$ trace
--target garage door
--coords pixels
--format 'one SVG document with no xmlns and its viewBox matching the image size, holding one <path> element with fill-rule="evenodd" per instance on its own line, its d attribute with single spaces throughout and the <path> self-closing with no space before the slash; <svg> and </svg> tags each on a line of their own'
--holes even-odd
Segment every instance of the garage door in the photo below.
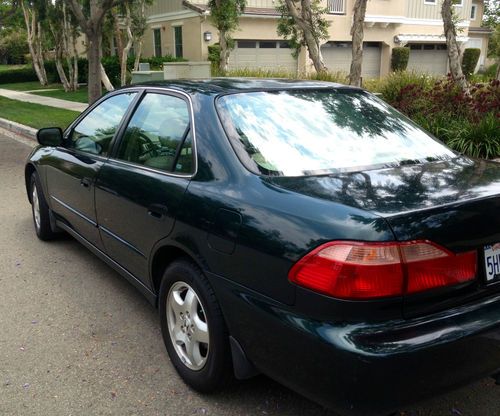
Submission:
<svg viewBox="0 0 500 416">
<path fill-rule="evenodd" d="M 229 69 L 239 69 L 250 68 L 248 69 L 285 70 L 291 72 L 297 72 L 297 60 L 290 55 L 292 51 L 286 41 L 276 41 L 238 40 L 235 45 L 235 49 L 232 50 L 229 57 Z"/>
<path fill-rule="evenodd" d="M 352 46 L 351 42 L 329 42 L 321 46 L 324 62 L 330 72 L 343 72 L 347 74 L 350 72 L 350 68 L 352 57 Z M 380 74 L 381 51 L 380 44 L 376 42 L 365 42 L 363 45 L 363 53 L 362 76 L 366 78 L 378 78 Z"/>
<path fill-rule="evenodd" d="M 445 75 L 447 72 L 448 64 L 448 60 L 446 46 L 445 44 L 409 44 L 410 52 L 408 65 L 407 69 L 413 71 L 435 75 Z"/>
</svg>

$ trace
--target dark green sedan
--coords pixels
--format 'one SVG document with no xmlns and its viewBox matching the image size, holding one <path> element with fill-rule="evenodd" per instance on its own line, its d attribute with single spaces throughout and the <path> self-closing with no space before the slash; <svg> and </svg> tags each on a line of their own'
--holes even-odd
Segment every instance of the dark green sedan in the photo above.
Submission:
<svg viewBox="0 0 500 416">
<path fill-rule="evenodd" d="M 408 403 L 492 374 L 500 380 L 500 164 L 459 156 L 381 100 L 363 90 L 330 83 L 277 80 L 214 79 L 207 81 L 181 81 L 133 86 L 110 93 L 84 112 L 64 133 L 54 127 L 38 131 L 39 146 L 30 155 L 25 168 L 26 185 L 38 238 L 49 241 L 62 231 L 70 234 L 135 285 L 159 311 L 163 339 L 174 367 L 188 384 L 200 392 L 212 392 L 233 377 L 245 379 L 261 372 L 330 408 L 347 413 L 374 414 L 392 411 Z"/>
</svg>

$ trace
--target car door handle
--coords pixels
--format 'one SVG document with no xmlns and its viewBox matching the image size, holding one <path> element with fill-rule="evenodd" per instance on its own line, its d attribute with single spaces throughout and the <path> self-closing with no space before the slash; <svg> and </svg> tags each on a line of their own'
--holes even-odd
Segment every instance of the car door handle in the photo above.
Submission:
<svg viewBox="0 0 500 416">
<path fill-rule="evenodd" d="M 80 183 L 81 185 L 82 186 L 87 188 L 90 187 L 91 183 L 91 180 L 88 178 L 82 178 Z"/>
<path fill-rule="evenodd" d="M 163 219 L 168 213 L 168 209 L 166 206 L 159 204 L 154 204 L 148 207 L 148 215 L 154 218 L 159 219 Z"/>
</svg>

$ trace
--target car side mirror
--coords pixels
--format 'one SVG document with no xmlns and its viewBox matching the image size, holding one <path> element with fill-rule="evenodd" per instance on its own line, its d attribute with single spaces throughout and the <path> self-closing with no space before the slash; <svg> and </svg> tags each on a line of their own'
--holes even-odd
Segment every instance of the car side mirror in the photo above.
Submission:
<svg viewBox="0 0 500 416">
<path fill-rule="evenodd" d="M 51 128 L 43 128 L 37 131 L 37 140 L 41 145 L 48 146 L 58 146 L 62 144 L 63 138 L 63 134 L 61 128 L 57 127 Z"/>
</svg>

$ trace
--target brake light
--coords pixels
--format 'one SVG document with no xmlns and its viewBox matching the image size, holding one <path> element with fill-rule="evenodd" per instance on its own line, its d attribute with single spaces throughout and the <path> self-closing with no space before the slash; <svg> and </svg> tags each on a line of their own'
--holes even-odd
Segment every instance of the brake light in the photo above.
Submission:
<svg viewBox="0 0 500 416">
<path fill-rule="evenodd" d="M 376 243 L 340 241 L 324 244 L 305 256 L 294 265 L 289 273 L 289 280 L 299 285 L 324 294 L 343 299 L 369 299 L 403 295 L 420 292 L 434 288 L 454 285 L 473 280 L 476 275 L 476 251 L 455 254 L 433 243 L 427 241 Z"/>
</svg>

